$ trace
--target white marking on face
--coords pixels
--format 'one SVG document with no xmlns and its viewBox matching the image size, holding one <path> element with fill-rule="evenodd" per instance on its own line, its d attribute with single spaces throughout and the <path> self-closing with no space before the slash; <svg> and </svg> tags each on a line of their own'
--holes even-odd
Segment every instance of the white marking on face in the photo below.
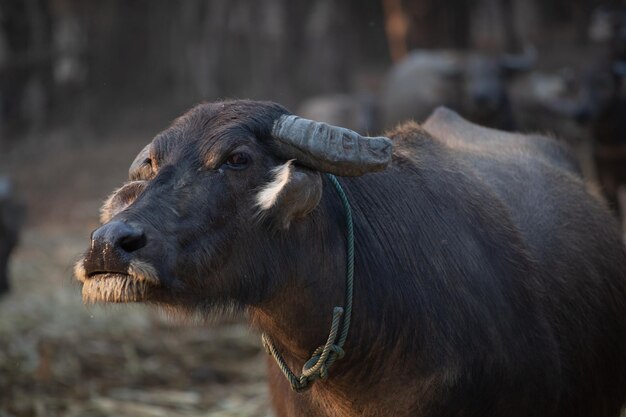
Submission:
<svg viewBox="0 0 626 417">
<path fill-rule="evenodd" d="M 281 192 L 288 183 L 291 177 L 292 163 L 293 159 L 284 164 L 276 167 L 272 170 L 273 180 L 264 186 L 258 193 L 256 197 L 256 203 L 259 208 L 263 210 L 267 210 L 275 204 Z"/>
</svg>

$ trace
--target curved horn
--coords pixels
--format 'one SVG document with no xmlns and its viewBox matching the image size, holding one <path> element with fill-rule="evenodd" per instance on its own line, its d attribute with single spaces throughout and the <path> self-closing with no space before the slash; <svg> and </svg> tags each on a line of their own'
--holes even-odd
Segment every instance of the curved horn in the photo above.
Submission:
<svg viewBox="0 0 626 417">
<path fill-rule="evenodd" d="M 343 176 L 358 176 L 371 172 L 383 170 L 391 161 L 392 143 L 387 137 L 364 137 L 351 130 L 306 119 L 293 115 L 283 115 L 274 122 L 272 136 L 275 140 L 275 149 L 278 155 L 286 159 L 295 159 L 302 164 L 316 170 Z"/>
</svg>

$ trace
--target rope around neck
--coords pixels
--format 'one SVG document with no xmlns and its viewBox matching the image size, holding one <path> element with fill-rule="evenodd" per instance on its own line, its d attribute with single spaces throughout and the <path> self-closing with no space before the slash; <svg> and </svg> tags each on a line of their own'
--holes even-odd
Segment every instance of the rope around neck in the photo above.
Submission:
<svg viewBox="0 0 626 417">
<path fill-rule="evenodd" d="M 347 259 L 346 284 L 344 304 L 345 308 L 334 306 L 330 333 L 325 344 L 316 348 L 311 357 L 303 366 L 300 377 L 296 376 L 287 365 L 284 359 L 266 333 L 262 333 L 262 342 L 268 354 L 272 355 L 282 372 L 288 380 L 293 390 L 297 392 L 302 392 L 310 388 L 317 379 L 325 380 L 328 376 L 328 369 L 337 359 L 341 359 L 345 354 L 343 347 L 349 331 L 352 306 L 353 292 L 354 258 L 354 234 L 351 209 L 348 199 L 342 187 L 336 177 L 331 174 L 326 174 L 327 178 L 331 181 L 341 200 L 346 221 L 347 233 Z M 338 331 L 341 326 L 341 332 Z"/>
</svg>

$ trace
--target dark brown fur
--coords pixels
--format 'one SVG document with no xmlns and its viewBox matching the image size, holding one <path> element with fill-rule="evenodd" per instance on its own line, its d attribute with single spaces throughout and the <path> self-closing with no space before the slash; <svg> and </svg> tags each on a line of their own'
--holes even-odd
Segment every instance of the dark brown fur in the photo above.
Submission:
<svg viewBox="0 0 626 417">
<path fill-rule="evenodd" d="M 626 263 L 616 223 L 599 200 L 588 193 L 567 148 L 545 137 L 506 134 L 472 125 L 448 110 L 438 110 L 422 127 L 411 123 L 389 133 L 396 144 L 393 162 L 385 172 L 340 180 L 351 202 L 355 225 L 356 253 L 353 323 L 345 346 L 346 356 L 330 369 L 330 378 L 302 394 L 293 393 L 273 361 L 268 365 L 271 397 L 278 416 L 618 416 L 626 395 Z M 126 208 L 127 196 L 120 196 L 121 211 L 109 213 L 113 220 L 93 235 L 109 239 L 115 225 L 125 224 L 144 232 L 146 245 L 125 251 L 89 251 L 84 261 L 86 279 L 110 263 L 118 269 L 127 257 L 150 263 L 157 273 L 160 284 L 147 295 L 151 301 L 190 310 L 204 311 L 231 305 L 246 309 L 254 326 L 269 334 L 292 368 L 297 370 L 327 337 L 333 306 L 341 305 L 345 282 L 345 224 L 340 201 L 327 179 L 303 180 L 302 187 L 323 187 L 321 201 L 310 213 L 285 225 L 281 204 L 293 204 L 293 195 L 286 189 L 267 216 L 256 216 L 255 194 L 271 179 L 270 169 L 285 162 L 272 155 L 271 123 L 287 110 L 270 103 L 236 101 L 199 105 L 154 139 L 147 165 L 139 168 L 147 184 Z M 244 149 L 253 161 L 243 170 L 227 163 L 229 156 Z M 108 207 L 116 207 L 115 196 Z"/>
</svg>

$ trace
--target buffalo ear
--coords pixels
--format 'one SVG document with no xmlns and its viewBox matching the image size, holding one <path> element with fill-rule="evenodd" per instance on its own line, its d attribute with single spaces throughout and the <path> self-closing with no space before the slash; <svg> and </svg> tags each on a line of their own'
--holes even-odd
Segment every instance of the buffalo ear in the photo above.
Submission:
<svg viewBox="0 0 626 417">
<path fill-rule="evenodd" d="M 140 180 L 146 180 L 150 179 L 155 175 L 152 171 L 151 161 L 150 154 L 151 143 L 150 143 L 144 147 L 135 158 L 132 163 L 129 169 L 129 180 L 133 181 Z"/>
<path fill-rule="evenodd" d="M 131 181 L 126 183 L 121 187 L 113 192 L 105 201 L 100 210 L 100 220 L 102 224 L 109 222 L 112 218 L 132 204 L 144 189 L 147 183 L 146 181 Z"/>
<path fill-rule="evenodd" d="M 322 180 L 319 172 L 302 167 L 293 165 L 292 160 L 275 168 L 272 173 L 274 178 L 258 192 L 256 198 L 256 204 L 263 217 L 271 217 L 275 224 L 285 230 L 289 228 L 292 222 L 304 218 L 317 207 L 322 195 Z"/>
</svg>

